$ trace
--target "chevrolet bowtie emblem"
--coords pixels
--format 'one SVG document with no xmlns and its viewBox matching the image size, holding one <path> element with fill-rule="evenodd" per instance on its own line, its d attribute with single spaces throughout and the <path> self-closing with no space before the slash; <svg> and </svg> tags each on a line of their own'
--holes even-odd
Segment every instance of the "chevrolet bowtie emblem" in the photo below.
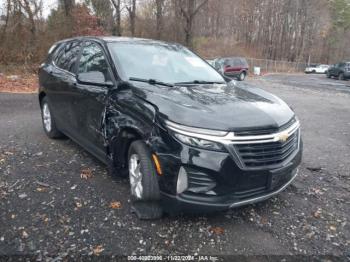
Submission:
<svg viewBox="0 0 350 262">
<path fill-rule="evenodd" d="M 277 140 L 277 141 L 284 142 L 286 142 L 288 140 L 289 136 L 289 134 L 287 133 L 282 133 L 276 136 Z"/>
</svg>

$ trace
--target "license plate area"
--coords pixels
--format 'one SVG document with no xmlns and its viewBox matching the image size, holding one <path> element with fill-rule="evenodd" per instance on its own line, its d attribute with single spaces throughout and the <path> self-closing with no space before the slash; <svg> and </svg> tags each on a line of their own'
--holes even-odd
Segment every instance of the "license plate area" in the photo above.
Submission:
<svg viewBox="0 0 350 262">
<path fill-rule="evenodd" d="M 269 188 L 272 190 L 278 189 L 279 188 L 286 184 L 292 177 L 293 171 L 292 169 L 289 169 L 282 172 L 279 172 L 273 173 L 270 175 L 269 184 Z"/>
</svg>

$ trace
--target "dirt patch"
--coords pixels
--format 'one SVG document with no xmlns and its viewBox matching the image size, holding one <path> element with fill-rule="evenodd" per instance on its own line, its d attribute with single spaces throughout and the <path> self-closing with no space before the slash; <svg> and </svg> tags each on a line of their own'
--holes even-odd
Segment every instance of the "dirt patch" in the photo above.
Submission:
<svg viewBox="0 0 350 262">
<path fill-rule="evenodd" d="M 21 93 L 33 93 L 37 92 L 38 86 L 38 82 L 37 75 L 35 74 L 17 74 L 9 75 L 1 74 L 0 72 L 0 92 Z"/>
</svg>

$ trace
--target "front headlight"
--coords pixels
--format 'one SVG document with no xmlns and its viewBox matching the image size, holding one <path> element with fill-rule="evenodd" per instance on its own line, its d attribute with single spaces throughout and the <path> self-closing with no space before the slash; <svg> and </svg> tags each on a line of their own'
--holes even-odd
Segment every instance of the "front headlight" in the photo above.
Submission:
<svg viewBox="0 0 350 262">
<path fill-rule="evenodd" d="M 224 146 L 216 142 L 206 140 L 198 138 L 187 136 L 182 134 L 174 133 L 175 138 L 176 138 L 181 142 L 190 146 L 197 147 L 203 149 L 215 151 L 221 151 L 221 152 L 225 151 L 225 150 Z"/>
</svg>

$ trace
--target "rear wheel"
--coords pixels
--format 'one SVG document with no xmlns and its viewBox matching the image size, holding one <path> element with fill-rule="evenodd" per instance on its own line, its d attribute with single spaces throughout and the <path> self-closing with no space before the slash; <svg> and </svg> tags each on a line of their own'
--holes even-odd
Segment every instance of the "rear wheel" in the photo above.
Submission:
<svg viewBox="0 0 350 262">
<path fill-rule="evenodd" d="M 139 140 L 133 142 L 130 146 L 128 157 L 128 166 L 130 183 L 130 187 L 133 210 L 140 219 L 156 219 L 162 217 L 162 210 L 160 206 L 160 193 L 157 176 L 157 173 L 153 162 L 151 153 L 146 145 L 143 141 Z"/>
<path fill-rule="evenodd" d="M 53 119 L 51 111 L 47 97 L 44 97 L 41 102 L 41 111 L 43 127 L 46 134 L 49 138 L 59 138 L 63 137 L 63 135 L 57 128 L 54 119 Z"/>
<path fill-rule="evenodd" d="M 345 80 L 344 74 L 342 73 L 340 73 L 338 77 L 339 80 Z"/>
<path fill-rule="evenodd" d="M 327 78 L 331 78 L 331 76 L 330 72 L 326 71 L 328 72 L 326 72 Z"/>
<path fill-rule="evenodd" d="M 244 81 L 246 77 L 246 73 L 245 72 L 241 72 L 238 77 L 239 82 L 240 81 Z"/>
</svg>

